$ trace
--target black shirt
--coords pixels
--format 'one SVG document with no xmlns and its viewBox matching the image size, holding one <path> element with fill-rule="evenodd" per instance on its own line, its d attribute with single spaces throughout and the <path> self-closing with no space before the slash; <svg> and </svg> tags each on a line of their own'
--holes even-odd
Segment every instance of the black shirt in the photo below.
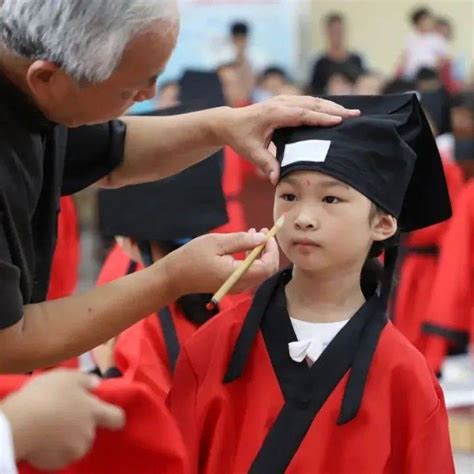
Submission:
<svg viewBox="0 0 474 474">
<path fill-rule="evenodd" d="M 44 301 L 48 288 L 51 264 L 57 236 L 57 217 L 60 196 L 77 192 L 107 175 L 122 162 L 125 136 L 125 125 L 119 121 L 71 129 L 52 123 L 16 88 L 0 74 L 0 306 L 0 329 L 13 325 L 22 318 L 23 305 Z"/>
<path fill-rule="evenodd" d="M 310 86 L 311 93 L 314 95 L 324 93 L 329 79 L 332 75 L 337 73 L 349 76 L 355 80 L 364 70 L 363 62 L 360 56 L 351 52 L 344 61 L 336 61 L 325 55 L 319 58 L 314 64 Z"/>
</svg>

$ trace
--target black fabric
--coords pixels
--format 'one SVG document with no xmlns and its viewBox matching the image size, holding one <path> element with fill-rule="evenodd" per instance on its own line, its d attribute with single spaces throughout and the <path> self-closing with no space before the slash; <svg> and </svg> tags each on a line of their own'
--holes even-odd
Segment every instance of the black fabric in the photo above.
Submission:
<svg viewBox="0 0 474 474">
<path fill-rule="evenodd" d="M 100 190 L 99 195 L 99 226 L 103 235 L 109 237 L 119 235 L 131 237 L 138 240 L 170 241 L 199 236 L 228 222 L 225 199 L 222 187 L 223 151 L 221 150 L 205 160 L 173 176 L 154 182 L 110 190 Z M 189 104 L 153 112 L 153 115 L 165 116 L 178 114 L 206 108 L 205 102 Z"/>
<path fill-rule="evenodd" d="M 252 305 L 245 319 L 237 340 L 223 380 L 224 383 L 229 383 L 235 380 L 241 376 L 245 368 L 252 347 L 259 330 L 260 330 L 260 325 L 268 305 L 271 301 L 278 287 L 277 285 L 281 275 L 277 274 L 263 283 L 256 292 Z"/>
<path fill-rule="evenodd" d="M 75 164 L 92 156 L 95 163 L 102 162 L 108 165 L 97 165 L 94 170 L 91 160 L 88 167 L 74 167 L 76 189 L 102 177 L 97 169 L 107 170 L 111 168 L 110 163 L 120 163 L 123 153 L 119 146 L 113 148 L 113 153 L 101 153 L 109 150 L 103 143 L 120 142 L 124 132 L 119 125 L 85 127 L 80 133 L 87 148 L 76 142 L 74 149 L 68 145 L 68 129 L 51 122 L 17 89 L 5 77 L 0 76 L 0 292 L 0 301 L 2 308 L 0 315 L 0 329 L 13 325 L 22 318 L 23 305 L 45 301 L 49 284 L 50 270 L 57 237 L 57 216 L 65 166 L 70 158 Z M 87 139 L 90 132 L 94 137 L 94 141 Z M 105 128 L 110 131 L 105 135 Z"/>
<path fill-rule="evenodd" d="M 372 359 L 381 333 L 387 321 L 378 297 L 374 294 L 339 332 L 311 368 L 305 363 L 297 363 L 289 357 L 288 343 L 297 340 L 288 314 L 284 289 L 291 276 L 290 268 L 267 281 L 259 290 L 245 320 L 228 367 L 225 382 L 230 382 L 240 376 L 243 371 L 256 335 L 261 328 L 267 350 L 281 389 L 285 402 L 249 472 L 263 474 L 284 472 L 305 436 L 319 410 L 345 374 L 352 368 L 345 390 L 337 424 L 347 423 L 356 416 L 362 400 L 364 390 Z"/>
<path fill-rule="evenodd" d="M 179 355 L 180 349 L 180 345 L 177 334 L 175 325 L 170 311 L 168 307 L 165 307 L 157 313 L 161 329 L 163 333 L 167 353 L 170 372 L 174 373 L 176 362 Z"/>
<path fill-rule="evenodd" d="M 415 94 L 397 94 L 388 96 L 343 96 L 327 98 L 349 108 L 361 108 L 361 116 L 344 120 L 340 125 L 333 127 L 300 127 L 278 129 L 272 137 L 277 147 L 277 157 L 281 165 L 281 179 L 294 171 L 302 170 L 319 171 L 340 180 L 356 189 L 388 213 L 398 218 L 399 229 L 404 232 L 415 230 L 446 220 L 451 216 L 451 207 L 444 172 L 436 143 L 422 109 Z M 286 147 L 299 142 L 310 143 L 311 139 L 329 142 L 329 148 L 326 156 L 314 161 L 314 157 L 296 157 L 292 160 L 285 160 Z"/>
<path fill-rule="evenodd" d="M 469 334 L 465 331 L 447 328 L 434 323 L 426 323 L 426 322 L 422 324 L 422 331 L 428 334 L 440 336 L 446 339 L 450 342 L 460 346 L 467 346 L 469 339 Z"/>
<path fill-rule="evenodd" d="M 98 181 L 109 174 L 123 162 L 126 133 L 125 124 L 119 120 L 115 120 L 101 124 L 69 129 L 67 142 L 65 166 L 61 194 L 66 195 L 73 194 Z"/>
<path fill-rule="evenodd" d="M 102 374 L 102 378 L 107 379 L 115 378 L 119 378 L 123 375 L 121 371 L 116 367 L 110 367 Z"/>
<path fill-rule="evenodd" d="M 433 256 L 435 257 L 439 255 L 440 250 L 437 245 L 432 245 L 428 246 L 402 246 L 400 256 L 413 255 L 420 255 Z"/>
<path fill-rule="evenodd" d="M 208 102 L 210 107 L 217 107 L 225 105 L 225 99 L 221 83 L 218 75 L 216 72 L 210 71 L 186 70 L 183 75 L 180 81 L 180 101 L 183 103 L 188 103 L 201 100 L 205 97 Z"/>
<path fill-rule="evenodd" d="M 173 373 L 180 350 L 180 346 L 175 325 L 170 311 L 167 306 L 156 313 L 163 335 L 167 353 L 170 372 Z M 138 245 L 143 263 L 147 267 L 153 264 L 153 260 L 150 241 L 139 241 Z"/>
<path fill-rule="evenodd" d="M 315 62 L 312 73 L 311 81 L 309 86 L 310 90 L 313 95 L 319 95 L 325 93 L 326 88 L 329 78 L 334 74 L 340 74 L 351 77 L 354 81 L 364 70 L 363 63 L 361 57 L 356 54 L 350 53 L 346 59 L 342 61 L 336 61 L 325 55 L 320 58 Z"/>
</svg>

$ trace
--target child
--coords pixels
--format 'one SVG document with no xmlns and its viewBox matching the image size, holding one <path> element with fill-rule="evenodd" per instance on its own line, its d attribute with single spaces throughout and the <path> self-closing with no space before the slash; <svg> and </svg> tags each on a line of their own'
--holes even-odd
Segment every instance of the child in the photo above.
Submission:
<svg viewBox="0 0 474 474">
<path fill-rule="evenodd" d="M 222 154 L 218 153 L 208 160 L 171 178 L 158 182 L 116 190 L 101 191 L 99 200 L 102 226 L 106 234 L 118 236 L 118 242 L 107 258 L 98 280 L 100 285 L 140 269 L 176 249 L 193 237 L 197 237 L 227 222 L 225 201 L 221 185 Z M 194 294 L 181 297 L 175 303 L 163 308 L 157 308 L 156 312 L 125 331 L 118 337 L 116 345 L 112 342 L 95 349 L 94 355 L 102 373 L 109 377 L 123 374 L 126 378 L 144 381 L 163 397 L 168 393 L 175 364 L 181 345 L 196 331 L 198 327 L 218 312 L 205 309 L 211 295 Z M 224 309 L 238 297 L 229 296 L 220 304 L 220 309 Z"/>
<path fill-rule="evenodd" d="M 294 266 L 265 282 L 253 298 L 216 317 L 197 333 L 181 351 L 169 399 L 170 407 L 180 426 L 196 473 L 363 473 L 454 473 L 443 395 L 434 376 L 424 359 L 387 320 L 386 309 L 396 250 L 389 246 L 397 240 L 397 229 L 411 231 L 449 218 L 450 204 L 439 156 L 428 125 L 414 93 L 393 96 L 345 97 L 335 99 L 344 105 L 361 109 L 363 115 L 326 130 L 311 127 L 279 130 L 274 137 L 282 173 L 275 193 L 274 219 L 285 213 L 285 223 L 278 236 L 280 246 Z M 377 255 L 386 247 L 384 277 L 380 293 L 364 284 L 369 275 L 364 263 Z"/>
</svg>

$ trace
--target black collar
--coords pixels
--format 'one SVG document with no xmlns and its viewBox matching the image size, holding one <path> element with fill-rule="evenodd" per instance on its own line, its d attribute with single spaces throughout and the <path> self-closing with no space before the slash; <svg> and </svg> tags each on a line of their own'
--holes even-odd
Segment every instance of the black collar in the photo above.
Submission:
<svg viewBox="0 0 474 474">
<path fill-rule="evenodd" d="M 341 330 L 310 369 L 305 363 L 296 363 L 289 356 L 288 343 L 297 340 L 287 311 L 284 288 L 291 278 L 291 269 L 287 269 L 265 282 L 256 293 L 253 304 L 247 315 L 238 338 L 223 383 L 232 382 L 242 374 L 258 331 L 262 330 L 268 352 L 286 402 L 303 407 L 322 397 L 324 401 L 347 371 L 351 368 L 351 373 L 345 390 L 343 402 L 337 424 L 346 423 L 355 417 L 360 406 L 367 377 L 380 334 L 387 321 L 380 299 L 376 294 L 370 298 Z M 326 393 L 320 390 L 325 387 Z"/>
<path fill-rule="evenodd" d="M 56 124 L 50 121 L 37 107 L 29 97 L 25 94 L 4 76 L 0 72 L 0 103 L 2 108 L 7 107 L 12 114 L 17 116 L 30 130 L 32 132 L 45 132 Z"/>
</svg>

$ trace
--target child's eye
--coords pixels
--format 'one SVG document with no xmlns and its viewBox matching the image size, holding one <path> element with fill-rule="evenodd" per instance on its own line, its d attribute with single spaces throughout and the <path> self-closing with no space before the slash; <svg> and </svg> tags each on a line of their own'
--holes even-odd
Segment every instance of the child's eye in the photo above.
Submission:
<svg viewBox="0 0 474 474">
<path fill-rule="evenodd" d="M 341 202 L 342 200 L 334 196 L 325 196 L 322 201 L 328 204 L 336 204 Z"/>
<path fill-rule="evenodd" d="M 296 196 L 293 194 L 289 193 L 285 193 L 281 195 L 281 198 L 285 201 L 292 202 L 296 200 Z"/>
</svg>

